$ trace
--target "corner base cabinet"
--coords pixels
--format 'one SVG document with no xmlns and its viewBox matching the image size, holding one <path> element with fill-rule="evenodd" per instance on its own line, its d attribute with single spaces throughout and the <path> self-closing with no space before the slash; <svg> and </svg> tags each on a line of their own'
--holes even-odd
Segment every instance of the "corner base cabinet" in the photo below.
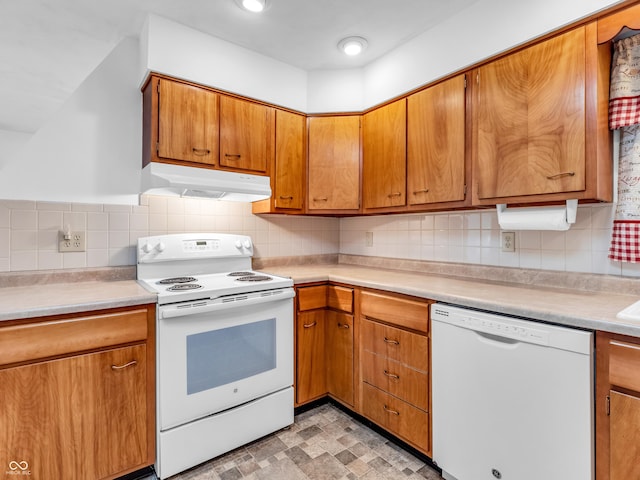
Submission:
<svg viewBox="0 0 640 480">
<path fill-rule="evenodd" d="M 153 464 L 155 457 L 155 348 L 154 343 L 155 305 L 104 311 L 83 315 L 61 316 L 0 324 L 0 475 L 0 479 L 27 476 L 36 479 L 113 479 Z"/>
</svg>

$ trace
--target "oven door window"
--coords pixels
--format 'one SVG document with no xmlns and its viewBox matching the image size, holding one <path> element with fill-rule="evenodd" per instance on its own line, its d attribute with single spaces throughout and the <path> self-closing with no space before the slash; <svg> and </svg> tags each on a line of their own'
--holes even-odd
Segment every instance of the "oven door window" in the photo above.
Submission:
<svg viewBox="0 0 640 480">
<path fill-rule="evenodd" d="M 272 318 L 262 321 L 189 335 L 186 337 L 187 367 L 187 394 L 190 395 L 251 377 L 276 368 L 276 319 Z"/>
</svg>

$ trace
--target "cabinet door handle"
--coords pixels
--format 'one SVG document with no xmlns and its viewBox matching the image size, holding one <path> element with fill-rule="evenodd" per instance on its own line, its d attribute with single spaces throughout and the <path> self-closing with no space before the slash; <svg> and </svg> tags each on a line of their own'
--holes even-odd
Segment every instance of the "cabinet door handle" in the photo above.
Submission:
<svg viewBox="0 0 640 480">
<path fill-rule="evenodd" d="M 392 414 L 400 416 L 399 415 L 401 414 L 398 411 L 390 409 L 386 404 L 383 407 L 385 411 Z"/>
<path fill-rule="evenodd" d="M 348 328 L 350 328 L 349 324 L 345 324 L 338 322 L 337 326 L 340 328 L 350 329 Z"/>
<path fill-rule="evenodd" d="M 384 337 L 384 342 L 391 345 L 395 345 L 399 346 L 399 341 L 391 339 L 387 338 L 389 337 Z"/>
<path fill-rule="evenodd" d="M 398 197 L 402 195 L 402 193 L 400 192 L 395 192 L 388 194 L 388 196 L 389 198 Z"/>
<path fill-rule="evenodd" d="M 328 197 L 320 197 L 318 198 L 313 198 L 314 201 L 321 201 L 323 202 L 328 201 Z"/>
<path fill-rule="evenodd" d="M 546 178 L 550 180 L 560 179 L 561 178 L 569 176 L 574 176 L 575 174 L 575 172 L 571 171 L 569 172 L 564 172 L 553 175 L 547 176 Z"/>
<path fill-rule="evenodd" d="M 293 196 L 281 196 L 283 195 L 279 196 L 280 199 L 285 200 L 292 200 L 293 198 Z"/>
<path fill-rule="evenodd" d="M 384 370 L 383 372 L 385 376 L 386 376 L 395 380 L 399 380 L 399 375 L 391 373 L 387 370 Z"/>
<path fill-rule="evenodd" d="M 310 328 L 315 326 L 316 324 L 315 320 L 314 322 L 313 322 L 309 324 L 303 324 L 303 327 L 306 328 Z"/>
<path fill-rule="evenodd" d="M 428 193 L 429 191 L 429 189 L 427 188 L 419 190 L 413 192 L 414 196 L 415 195 L 422 193 Z"/>
<path fill-rule="evenodd" d="M 200 156 L 208 155 L 212 152 L 208 149 L 201 149 L 193 147 L 192 150 L 194 154 Z"/>
<path fill-rule="evenodd" d="M 122 365 L 111 365 L 111 369 L 114 370 L 120 370 L 133 366 L 137 365 L 137 360 L 133 360 L 129 362 Z"/>
<path fill-rule="evenodd" d="M 225 153 L 225 158 L 227 158 L 231 160 L 237 160 L 241 158 L 241 154 L 231 154 Z"/>
</svg>

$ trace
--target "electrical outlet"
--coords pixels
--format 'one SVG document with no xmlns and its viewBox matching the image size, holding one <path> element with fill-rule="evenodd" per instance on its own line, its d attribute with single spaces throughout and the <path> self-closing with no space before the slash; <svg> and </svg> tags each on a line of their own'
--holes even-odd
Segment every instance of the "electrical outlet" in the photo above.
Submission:
<svg viewBox="0 0 640 480">
<path fill-rule="evenodd" d="M 373 245 L 373 232 L 365 232 L 365 238 L 366 246 L 368 247 L 372 247 Z"/>
<path fill-rule="evenodd" d="M 59 243 L 59 252 L 86 252 L 86 237 L 85 232 L 69 232 L 69 235 L 65 232 L 60 232 Z M 65 238 L 65 236 L 69 236 L 70 238 Z"/>
<path fill-rule="evenodd" d="M 503 252 L 515 252 L 515 232 L 510 232 L 503 231 L 501 234 L 501 246 Z"/>
</svg>

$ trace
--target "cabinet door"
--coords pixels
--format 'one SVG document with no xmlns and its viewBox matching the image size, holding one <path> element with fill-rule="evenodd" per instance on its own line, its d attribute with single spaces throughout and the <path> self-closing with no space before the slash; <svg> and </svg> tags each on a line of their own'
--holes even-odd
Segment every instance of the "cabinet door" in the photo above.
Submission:
<svg viewBox="0 0 640 480">
<path fill-rule="evenodd" d="M 218 157 L 218 94 L 202 88 L 160 78 L 158 91 L 159 101 L 158 134 L 157 155 L 162 158 L 215 165 Z"/>
<path fill-rule="evenodd" d="M 273 157 L 275 114 L 273 108 L 223 95 L 220 98 L 220 165 L 231 169 L 244 170 L 263 174 L 268 173 L 268 167 Z"/>
<path fill-rule="evenodd" d="M 326 315 L 327 389 L 331 395 L 349 405 L 353 405 L 354 401 L 354 367 L 353 360 L 354 356 L 353 315 L 327 310 Z"/>
<path fill-rule="evenodd" d="M 461 201 L 465 200 L 465 76 L 461 75 L 407 97 L 407 198 L 410 205 Z"/>
<path fill-rule="evenodd" d="M 274 184 L 273 195 L 276 208 L 301 210 L 303 206 L 303 201 L 305 177 L 305 116 L 277 110 L 276 115 L 276 143 Z"/>
<path fill-rule="evenodd" d="M 585 190 L 585 31 L 582 27 L 490 63 L 478 69 L 475 100 L 473 106 L 476 143 L 474 174 L 479 200 L 486 199 L 578 191 Z"/>
<path fill-rule="evenodd" d="M 402 206 L 406 205 L 406 100 L 402 99 L 364 114 L 363 120 L 363 201 L 365 209 L 370 209 Z"/>
<path fill-rule="evenodd" d="M 308 207 L 309 211 L 322 210 L 359 210 L 360 201 L 360 116 L 337 116 L 335 117 L 311 117 L 308 121 L 309 140 L 308 157 L 309 172 L 308 189 Z"/>
<path fill-rule="evenodd" d="M 298 312 L 296 328 L 296 347 L 297 351 L 296 366 L 296 404 L 302 404 L 323 396 L 327 393 L 326 382 L 325 341 L 325 309 L 305 312 Z"/>
<path fill-rule="evenodd" d="M 27 467 L 34 478 L 98 479 L 115 476 L 138 469 L 153 462 L 146 453 L 149 442 L 147 424 L 154 421 L 147 410 L 147 371 L 145 345 L 124 348 L 0 370 L 0 462 L 5 466 L 13 462 Z"/>
<path fill-rule="evenodd" d="M 640 398 L 612 391 L 610 391 L 610 480 L 626 480 L 640 478 L 640 435 Z"/>
</svg>

